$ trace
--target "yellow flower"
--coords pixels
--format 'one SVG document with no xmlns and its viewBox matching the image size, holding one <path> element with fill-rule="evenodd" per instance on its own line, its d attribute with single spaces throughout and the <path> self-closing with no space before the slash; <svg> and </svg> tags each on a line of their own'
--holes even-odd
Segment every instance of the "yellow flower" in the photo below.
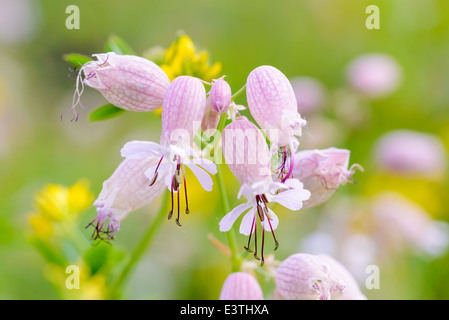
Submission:
<svg viewBox="0 0 449 320">
<path fill-rule="evenodd" d="M 209 62 L 209 55 L 207 51 L 203 50 L 199 52 L 196 49 L 191 38 L 186 35 L 181 35 L 170 46 L 165 52 L 163 62 L 160 66 L 171 80 L 172 80 L 181 75 L 188 75 L 196 77 L 208 82 L 219 77 L 222 69 L 221 64 L 217 62 L 212 65 Z"/>
<path fill-rule="evenodd" d="M 68 188 L 64 186 L 55 184 L 48 184 L 41 190 L 36 193 L 34 200 L 36 209 L 43 217 L 52 221 L 59 221 L 70 218 L 71 214 L 80 212 L 88 208 L 93 203 L 93 195 L 89 190 L 87 180 L 81 180 Z"/>
</svg>

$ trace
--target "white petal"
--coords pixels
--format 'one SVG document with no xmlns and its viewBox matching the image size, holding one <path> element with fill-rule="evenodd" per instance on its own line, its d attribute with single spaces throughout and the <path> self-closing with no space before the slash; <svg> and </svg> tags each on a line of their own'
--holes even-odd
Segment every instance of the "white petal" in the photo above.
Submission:
<svg viewBox="0 0 449 320">
<path fill-rule="evenodd" d="M 215 163 L 214 163 L 210 160 L 203 158 L 192 158 L 194 159 L 189 159 L 189 160 L 191 164 L 195 164 L 201 167 L 205 170 L 211 174 L 215 175 L 217 172 L 217 168 Z"/>
<path fill-rule="evenodd" d="M 211 191 L 212 189 L 213 182 L 211 177 L 210 176 L 207 172 L 196 165 L 192 164 L 193 165 L 186 164 L 186 165 L 193 173 L 196 176 L 200 183 L 203 188 L 207 191 Z"/>
<path fill-rule="evenodd" d="M 265 219 L 263 222 L 263 226 L 265 230 L 270 232 L 276 229 L 279 223 L 279 220 L 275 213 L 270 209 L 268 207 L 268 211 L 271 219 L 270 221 L 266 215 L 265 214 Z"/>
<path fill-rule="evenodd" d="M 294 211 L 300 210 L 303 206 L 303 201 L 308 200 L 311 194 L 308 190 L 304 189 L 291 189 L 289 190 L 283 191 L 278 194 L 271 197 L 270 201 L 278 203 L 287 208 Z"/>
<path fill-rule="evenodd" d="M 123 148 L 121 149 L 121 153 L 122 157 L 131 158 L 136 158 L 157 157 L 162 157 L 163 153 L 163 148 L 158 144 L 154 142 L 146 141 L 132 141 L 125 144 Z"/>
<path fill-rule="evenodd" d="M 239 228 L 240 233 L 245 235 L 248 236 L 251 234 L 251 230 L 255 215 L 256 215 L 256 210 L 257 209 L 253 208 L 244 216 L 240 225 L 240 230 Z M 255 227 L 252 231 L 254 232 Z M 254 222 L 257 223 L 257 221 Z"/>
<path fill-rule="evenodd" d="M 250 207 L 250 204 L 246 203 L 239 205 L 232 210 L 223 217 L 219 224 L 219 230 L 223 232 L 225 231 L 229 231 L 236 220 L 242 213 Z"/>
</svg>

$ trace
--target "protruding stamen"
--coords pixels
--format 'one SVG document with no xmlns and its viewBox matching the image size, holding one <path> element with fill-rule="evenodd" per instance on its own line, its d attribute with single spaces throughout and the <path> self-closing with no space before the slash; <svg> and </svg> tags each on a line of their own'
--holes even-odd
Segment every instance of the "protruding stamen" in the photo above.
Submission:
<svg viewBox="0 0 449 320">
<path fill-rule="evenodd" d="M 180 221 L 179 223 L 180 215 L 180 205 L 179 196 L 179 192 L 177 192 L 177 213 L 176 224 L 179 226 L 181 226 Z"/>
<path fill-rule="evenodd" d="M 171 209 L 168 215 L 168 219 L 170 220 L 172 216 L 173 212 L 174 204 L 174 198 L 173 194 L 174 188 L 174 179 L 172 179 L 171 190 Z"/>
<path fill-rule="evenodd" d="M 254 258 L 258 260 L 260 260 L 260 259 L 257 255 L 257 223 L 255 223 L 254 234 L 255 243 L 255 247 Z"/>
<path fill-rule="evenodd" d="M 250 235 L 249 234 L 248 242 L 247 246 L 244 246 L 245 250 L 250 253 L 255 252 L 248 247 L 250 247 L 250 243 L 252 235 L 256 221 L 256 216 L 254 216 L 251 228 Z"/>
<path fill-rule="evenodd" d="M 264 248 L 264 230 L 265 230 L 263 226 L 263 223 L 262 226 L 262 238 L 261 253 L 261 266 L 265 265 L 264 264 L 264 256 L 263 252 Z"/>
<path fill-rule="evenodd" d="M 276 238 L 270 221 L 272 219 L 268 219 L 268 221 L 273 237 L 275 243 L 275 247 L 274 250 L 277 250 L 278 246 L 279 248 L 279 243 Z"/>
<path fill-rule="evenodd" d="M 188 214 L 189 214 L 190 211 L 189 210 L 188 204 L 187 189 L 186 182 L 185 171 L 185 167 L 183 164 L 183 174 L 184 186 L 185 194 L 186 208 L 185 213 Z"/>
<path fill-rule="evenodd" d="M 156 182 L 158 175 L 158 169 L 164 157 L 165 156 L 162 156 L 158 163 L 157 167 L 156 167 L 154 175 L 149 185 L 150 186 L 151 186 Z"/>
</svg>

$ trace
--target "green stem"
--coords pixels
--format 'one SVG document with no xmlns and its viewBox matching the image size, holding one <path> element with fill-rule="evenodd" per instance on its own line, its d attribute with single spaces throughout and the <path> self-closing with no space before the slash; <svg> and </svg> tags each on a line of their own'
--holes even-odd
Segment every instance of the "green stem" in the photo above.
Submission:
<svg viewBox="0 0 449 320">
<path fill-rule="evenodd" d="M 159 211 L 154 220 L 135 249 L 130 258 L 125 266 L 122 270 L 112 288 L 111 293 L 111 297 L 116 298 L 118 297 L 120 289 L 132 269 L 139 260 L 143 254 L 147 249 L 151 243 L 157 231 L 160 227 L 165 218 L 168 211 L 169 201 L 169 193 L 165 191 L 162 201 L 162 205 Z"/>
<path fill-rule="evenodd" d="M 246 88 L 246 84 L 231 96 L 231 101 L 234 101 Z"/>
</svg>

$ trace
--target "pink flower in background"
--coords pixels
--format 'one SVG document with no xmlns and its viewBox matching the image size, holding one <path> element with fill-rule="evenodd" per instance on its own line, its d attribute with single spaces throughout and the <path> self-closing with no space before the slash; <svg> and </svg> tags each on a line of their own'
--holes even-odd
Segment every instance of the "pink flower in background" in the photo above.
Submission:
<svg viewBox="0 0 449 320">
<path fill-rule="evenodd" d="M 262 289 L 256 279 L 251 275 L 247 273 L 243 272 L 234 272 L 229 275 L 226 279 L 221 290 L 219 300 L 264 300 Z"/>
<path fill-rule="evenodd" d="M 302 202 L 308 199 L 310 195 L 309 191 L 305 190 L 301 182 L 296 179 L 288 179 L 285 184 L 273 182 L 270 173 L 270 154 L 264 138 L 259 129 L 245 117 L 239 117 L 223 129 L 223 151 L 226 162 L 233 173 L 241 184 L 238 199 L 242 194 L 247 199 L 246 203 L 237 206 L 220 221 L 220 231 L 229 231 L 236 220 L 240 215 L 249 210 L 243 218 L 240 227 L 240 233 L 249 236 L 248 243 L 245 248 L 249 253 L 254 251 L 250 249 L 251 237 L 254 232 L 255 247 L 254 257 L 264 263 L 264 230 L 272 232 L 276 250 L 278 246 L 278 242 L 273 232 L 277 227 L 279 220 L 272 210 L 267 207 L 267 202 L 276 202 L 292 210 L 301 210 Z M 262 234 L 261 257 L 259 258 L 257 251 L 257 216 L 262 226 Z"/>
<path fill-rule="evenodd" d="M 318 256 L 302 253 L 298 253 L 290 256 L 281 263 L 277 269 L 276 278 L 276 289 L 281 297 L 287 300 L 333 300 L 339 298 L 346 289 L 347 285 L 343 278 L 329 265 L 327 261 Z"/>
<path fill-rule="evenodd" d="M 345 149 L 329 148 L 320 150 L 308 150 L 300 151 L 295 154 L 295 161 L 296 165 L 293 171 L 293 177 L 298 179 L 303 183 L 305 188 L 311 192 L 310 199 L 304 203 L 304 207 L 312 207 L 327 201 L 339 186 L 352 181 L 352 176 L 356 168 L 362 169 L 357 165 L 348 168 L 349 164 L 350 151 Z"/>
<path fill-rule="evenodd" d="M 251 114 L 262 129 L 266 130 L 267 137 L 276 148 L 280 148 L 282 156 L 280 168 L 280 179 L 284 182 L 290 175 L 294 167 L 293 158 L 293 154 L 296 150 L 299 144 L 297 137 L 302 136 L 302 127 L 307 123 L 298 112 L 297 101 L 292 86 L 286 76 L 279 70 L 271 66 L 262 66 L 252 70 L 247 79 L 246 88 L 248 104 Z M 291 163 L 287 166 L 288 157 Z"/>
<path fill-rule="evenodd" d="M 349 85 L 359 92 L 371 98 L 377 98 L 386 96 L 398 88 L 401 80 L 401 69 L 400 67 L 393 57 L 385 54 L 365 54 L 352 61 L 347 68 L 347 72 L 346 74 Z"/>
<path fill-rule="evenodd" d="M 386 192 L 377 196 L 372 203 L 372 210 L 374 222 L 375 232 L 374 236 L 383 251 L 389 251 L 395 253 L 402 250 L 407 247 L 415 250 L 419 252 L 423 252 L 431 255 L 438 256 L 446 252 L 449 242 L 449 226 L 446 222 L 434 220 L 424 209 L 412 201 L 398 193 L 392 192 Z"/>
<path fill-rule="evenodd" d="M 423 133 L 411 130 L 394 130 L 387 133 L 380 137 L 375 148 L 375 156 L 378 163 L 383 167 L 391 171 L 406 174 L 421 174 L 429 176 L 438 176 L 445 172 L 447 164 L 447 152 L 443 143 L 439 137 L 431 134 Z"/>
<path fill-rule="evenodd" d="M 326 97 L 326 89 L 322 83 L 318 80 L 314 78 L 310 77 L 297 77 L 290 79 L 290 81 L 292 86 L 297 100 L 298 112 L 303 115 L 308 115 L 314 113 L 318 111 L 322 108 L 325 103 Z"/>
<path fill-rule="evenodd" d="M 102 239 L 103 233 L 109 240 L 114 237 L 115 232 L 119 230 L 121 221 L 130 213 L 148 204 L 158 197 L 165 189 L 165 185 L 162 180 L 149 187 L 148 179 L 144 174 L 148 167 L 156 165 L 159 159 L 153 157 L 144 159 L 125 159 L 118 167 L 109 179 L 103 183 L 103 187 L 94 205 L 97 209 L 98 215 L 87 227 L 96 223 L 94 232 L 92 238 L 96 239 L 98 238 Z M 106 231 L 103 231 L 103 227 L 106 223 L 109 220 Z"/>
<path fill-rule="evenodd" d="M 152 61 L 138 56 L 126 55 L 119 55 L 113 52 L 97 54 L 92 55 L 98 60 L 89 62 L 82 66 L 77 79 L 77 85 L 72 110 L 79 104 L 81 95 L 85 84 L 99 91 L 112 104 L 120 108 L 131 111 L 138 111 L 142 112 L 155 110 L 161 107 L 170 81 L 164 71 Z"/>
<path fill-rule="evenodd" d="M 199 128 L 205 111 L 206 95 L 204 87 L 199 79 L 188 76 L 182 76 L 175 79 L 169 86 L 164 100 L 162 114 L 162 125 L 161 144 L 145 141 L 133 141 L 126 143 L 121 152 L 123 157 L 132 159 L 159 158 L 158 163 L 148 167 L 145 172 L 150 186 L 162 180 L 172 194 L 172 209 L 169 213 L 169 220 L 172 216 L 174 208 L 174 194 L 177 194 L 178 212 L 176 223 L 180 225 L 179 218 L 180 214 L 179 191 L 183 184 L 186 204 L 186 213 L 189 213 L 187 197 L 187 188 L 185 176 L 185 167 L 189 168 L 198 179 L 205 190 L 211 191 L 213 183 L 208 173 L 214 174 L 217 172 L 215 164 L 211 161 L 198 156 L 192 147 L 193 137 Z"/>
</svg>

